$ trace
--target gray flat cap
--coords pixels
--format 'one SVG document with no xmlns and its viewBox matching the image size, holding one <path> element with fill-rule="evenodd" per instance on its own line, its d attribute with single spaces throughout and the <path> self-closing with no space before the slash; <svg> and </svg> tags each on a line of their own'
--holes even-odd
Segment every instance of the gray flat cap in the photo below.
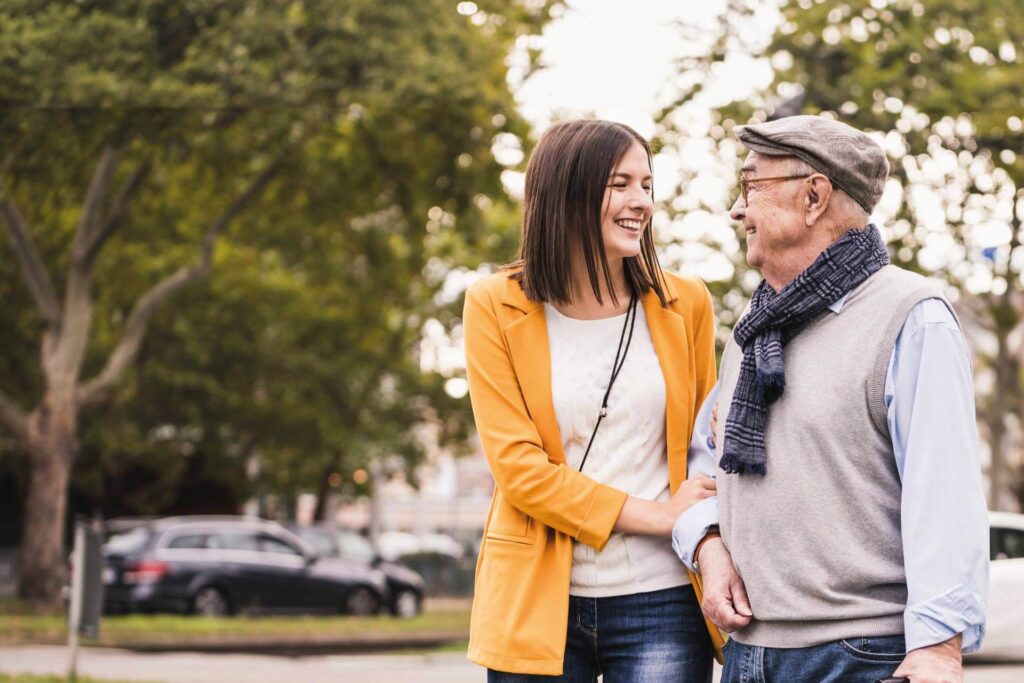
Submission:
<svg viewBox="0 0 1024 683">
<path fill-rule="evenodd" d="M 889 165 L 883 150 L 866 134 L 841 122 L 817 116 L 799 115 L 762 123 L 737 127 L 736 134 L 741 143 L 752 151 L 771 156 L 792 156 L 800 158 L 817 171 L 827 176 L 834 185 L 845 192 L 870 214 L 880 198 L 889 172 Z"/>
</svg>

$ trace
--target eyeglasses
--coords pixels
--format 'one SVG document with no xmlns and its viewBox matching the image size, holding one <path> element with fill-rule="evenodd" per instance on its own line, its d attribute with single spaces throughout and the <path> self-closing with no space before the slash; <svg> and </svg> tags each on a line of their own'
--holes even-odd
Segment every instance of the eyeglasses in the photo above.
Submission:
<svg viewBox="0 0 1024 683">
<path fill-rule="evenodd" d="M 772 181 L 787 181 L 797 179 L 805 179 L 815 174 L 794 175 L 773 177 L 744 179 L 741 172 L 739 176 L 739 183 L 743 199 L 745 204 L 747 203 L 750 184 L 767 182 Z"/>
</svg>

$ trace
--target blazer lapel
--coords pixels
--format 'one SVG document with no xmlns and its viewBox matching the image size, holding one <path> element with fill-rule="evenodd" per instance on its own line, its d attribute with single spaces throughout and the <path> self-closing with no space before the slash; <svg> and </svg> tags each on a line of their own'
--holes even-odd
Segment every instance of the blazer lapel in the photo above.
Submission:
<svg viewBox="0 0 1024 683">
<path fill-rule="evenodd" d="M 507 279 L 502 303 L 517 309 L 524 314 L 504 327 L 511 357 L 529 413 L 540 434 L 544 448 L 552 462 L 564 464 L 565 458 L 552 398 L 550 349 L 548 337 L 544 305 L 528 299 L 517 282 Z"/>
<path fill-rule="evenodd" d="M 673 493 L 686 477 L 686 456 L 690 429 L 687 423 L 689 411 L 687 407 L 693 404 L 689 365 L 687 361 L 691 355 L 688 346 L 688 338 L 684 319 L 669 308 L 663 308 L 657 296 L 653 291 L 649 291 L 642 299 L 652 340 L 664 378 L 666 393 L 666 446 L 669 472 L 670 488 Z M 675 299 L 674 292 L 670 290 L 665 293 L 670 301 Z"/>
</svg>

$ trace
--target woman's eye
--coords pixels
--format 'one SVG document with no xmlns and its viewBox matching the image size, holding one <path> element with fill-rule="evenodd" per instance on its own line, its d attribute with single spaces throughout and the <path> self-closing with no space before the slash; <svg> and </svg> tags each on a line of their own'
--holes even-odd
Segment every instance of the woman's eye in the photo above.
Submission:
<svg viewBox="0 0 1024 683">
<path fill-rule="evenodd" d="M 652 187 L 650 186 L 642 186 L 646 193 L 647 191 L 648 193 L 652 192 Z"/>
</svg>

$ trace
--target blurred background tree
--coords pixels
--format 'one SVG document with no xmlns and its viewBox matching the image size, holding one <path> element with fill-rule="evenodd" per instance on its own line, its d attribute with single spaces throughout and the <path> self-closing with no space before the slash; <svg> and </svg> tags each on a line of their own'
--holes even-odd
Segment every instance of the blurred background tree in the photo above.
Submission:
<svg viewBox="0 0 1024 683">
<path fill-rule="evenodd" d="M 660 114 L 659 137 L 669 153 L 685 157 L 688 149 L 699 149 L 720 160 L 717 168 L 691 168 L 684 163 L 665 227 L 674 263 L 690 263 L 710 279 L 725 336 L 759 278 L 747 269 L 736 233 L 723 219 L 737 192 L 735 179 L 744 150 L 733 140 L 734 125 L 801 113 L 831 115 L 875 134 L 893 166 L 890 181 L 875 215 L 897 264 L 928 274 L 944 284 L 961 317 L 975 354 L 979 422 L 990 453 L 988 501 L 993 510 L 1007 507 L 1010 492 L 1024 505 L 1024 463 L 1021 456 L 1021 417 L 1024 413 L 1024 377 L 1021 366 L 1024 349 L 1021 224 L 1024 213 L 1024 142 L 1022 120 L 1024 109 L 1024 5 L 986 0 L 875 0 L 758 2 L 733 2 L 714 27 L 682 27 L 698 46 L 680 65 L 678 98 Z M 724 81 L 746 65 L 753 88 L 732 92 Z"/>
<path fill-rule="evenodd" d="M 25 500 L 19 594 L 37 601 L 56 602 L 63 577 L 66 497 L 73 466 L 75 499 L 88 511 L 117 514 L 237 508 L 252 493 L 318 490 L 344 480 L 374 454 L 399 454 L 414 464 L 423 449 L 408 425 L 429 421 L 442 441 L 465 433 L 466 403 L 447 396 L 444 377 L 421 368 L 418 348 L 425 323 L 453 326 L 455 299 L 442 291 L 451 265 L 504 259 L 515 234 L 492 145 L 497 137 L 524 140 L 529 128 L 516 112 L 504 60 L 518 37 L 539 32 L 556 2 L 482 1 L 471 18 L 444 0 L 405 3 L 311 0 L 276 3 L 230 0 L 47 3 L 37 0 L 11 0 L 0 10 L 0 207 L 10 249 L 0 263 L 0 416 L 3 462 Z"/>
</svg>

